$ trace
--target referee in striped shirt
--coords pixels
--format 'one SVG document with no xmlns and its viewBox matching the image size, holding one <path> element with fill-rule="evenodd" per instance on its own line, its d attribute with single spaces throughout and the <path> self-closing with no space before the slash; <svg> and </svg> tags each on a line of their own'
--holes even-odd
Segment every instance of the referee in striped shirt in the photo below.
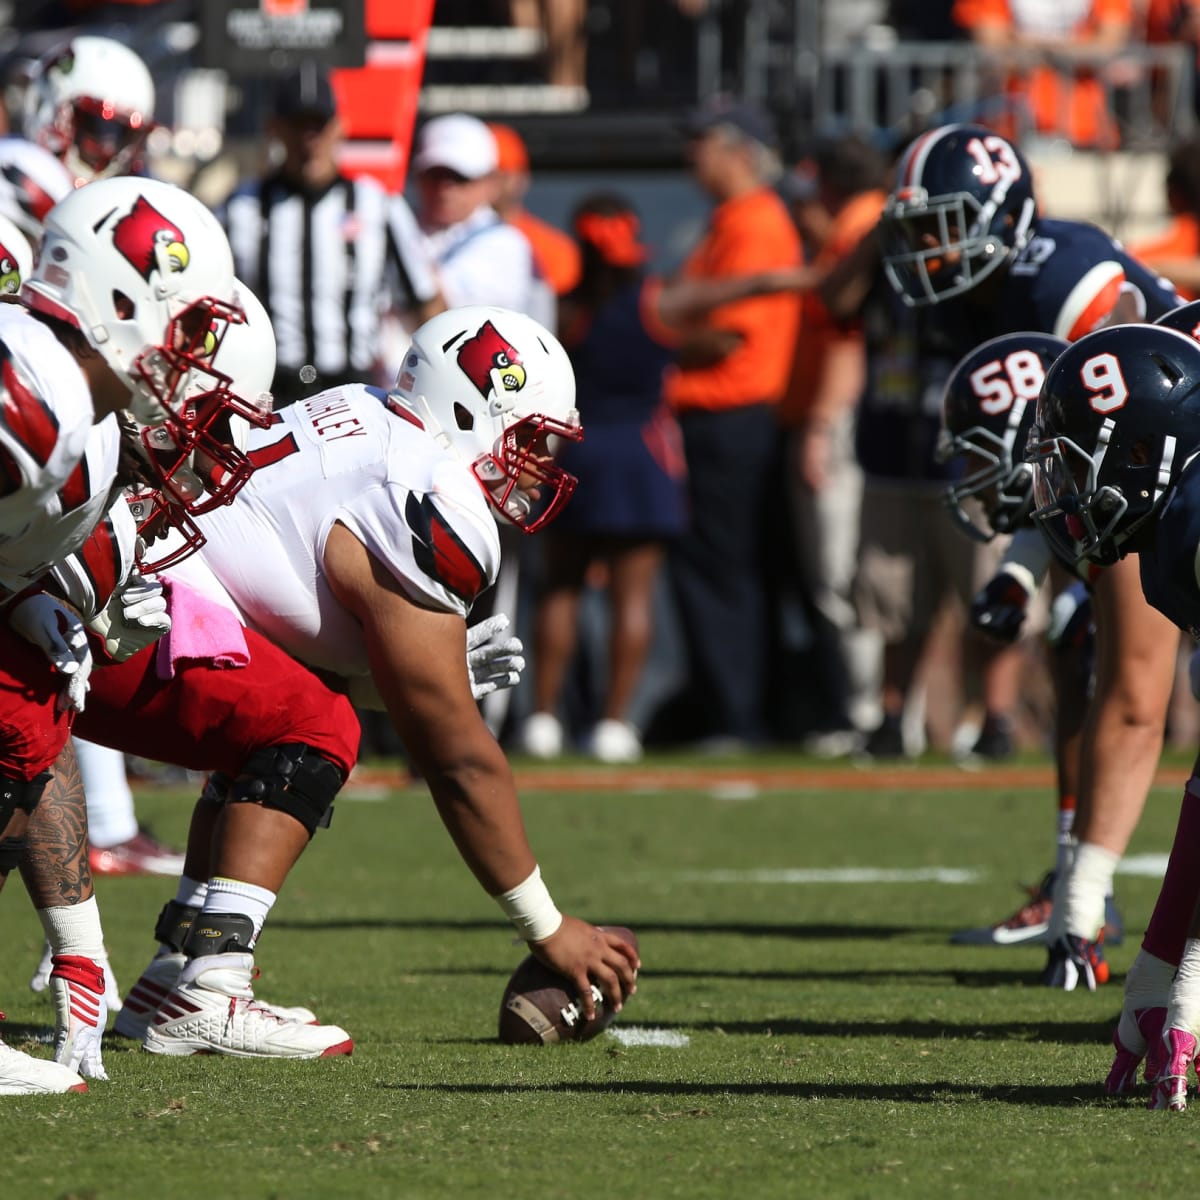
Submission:
<svg viewBox="0 0 1200 1200">
<path fill-rule="evenodd" d="M 283 148 L 283 161 L 270 176 L 238 186 L 221 213 L 233 250 L 237 273 L 259 297 L 271 316 L 278 348 L 278 364 L 273 388 L 276 408 L 340 383 L 356 382 L 392 384 L 381 377 L 383 317 L 389 311 L 407 311 L 420 323 L 444 308 L 433 267 L 406 201 L 367 177 L 352 180 L 339 173 L 335 152 L 343 134 L 328 77 L 318 65 L 308 61 L 278 82 L 268 132 Z"/>
</svg>

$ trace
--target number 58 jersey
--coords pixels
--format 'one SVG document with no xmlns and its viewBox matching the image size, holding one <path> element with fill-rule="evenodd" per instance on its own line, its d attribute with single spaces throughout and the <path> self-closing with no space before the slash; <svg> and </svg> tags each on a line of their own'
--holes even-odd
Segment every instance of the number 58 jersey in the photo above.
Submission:
<svg viewBox="0 0 1200 1200">
<path fill-rule="evenodd" d="M 330 389 L 273 415 L 269 429 L 251 431 L 249 453 L 256 472 L 231 504 L 197 519 L 208 541 L 197 554 L 167 572 L 213 595 L 212 577 L 244 621 L 305 664 L 347 677 L 370 672 L 360 626 L 335 598 L 323 569 L 324 548 L 331 528 L 339 522 L 357 537 L 415 605 L 466 616 L 475 598 L 495 580 L 501 558 L 498 530 L 485 495 L 471 471 L 422 428 L 388 409 L 384 391 L 359 384 Z"/>
</svg>

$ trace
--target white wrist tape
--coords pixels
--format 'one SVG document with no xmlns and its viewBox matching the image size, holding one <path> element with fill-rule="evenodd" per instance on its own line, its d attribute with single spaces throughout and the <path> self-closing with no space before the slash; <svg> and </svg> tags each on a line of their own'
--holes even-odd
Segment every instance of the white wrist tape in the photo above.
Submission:
<svg viewBox="0 0 1200 1200">
<path fill-rule="evenodd" d="M 530 876 L 517 886 L 495 897 L 499 905 L 517 929 L 522 939 L 528 942 L 542 941 L 556 933 L 563 919 L 541 877 L 540 868 L 536 866 Z"/>
<path fill-rule="evenodd" d="M 998 570 L 1006 571 L 1019 581 L 1032 598 L 1049 570 L 1052 554 L 1045 536 L 1039 530 L 1021 526 L 1014 534 Z"/>
</svg>

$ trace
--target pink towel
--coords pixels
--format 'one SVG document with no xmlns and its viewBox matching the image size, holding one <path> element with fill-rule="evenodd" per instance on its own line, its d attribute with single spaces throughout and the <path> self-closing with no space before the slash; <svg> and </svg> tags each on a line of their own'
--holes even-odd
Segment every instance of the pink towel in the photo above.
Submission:
<svg viewBox="0 0 1200 1200">
<path fill-rule="evenodd" d="M 250 658 L 244 629 L 235 614 L 183 582 L 164 577 L 163 582 L 172 623 L 171 628 L 158 642 L 156 672 L 161 679 L 172 679 L 179 667 L 200 662 L 216 668 L 238 668 L 249 664 Z"/>
</svg>

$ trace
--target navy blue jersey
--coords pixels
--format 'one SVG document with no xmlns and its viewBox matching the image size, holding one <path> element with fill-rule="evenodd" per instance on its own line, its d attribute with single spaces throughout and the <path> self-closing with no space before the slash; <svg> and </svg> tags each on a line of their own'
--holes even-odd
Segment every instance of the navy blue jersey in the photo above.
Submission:
<svg viewBox="0 0 1200 1200">
<path fill-rule="evenodd" d="M 1139 553 L 1142 585 L 1146 600 L 1182 629 L 1200 640 L 1200 580 L 1197 575 L 1200 546 L 1200 458 L 1193 460 L 1179 477 L 1158 518 L 1152 547 Z"/>
<path fill-rule="evenodd" d="M 1038 221 L 1032 238 L 1004 273 L 996 294 L 989 291 L 987 305 L 972 303 L 969 295 L 964 302 L 940 305 L 934 308 L 942 333 L 956 357 L 963 355 L 985 340 L 1012 332 L 1039 331 L 1074 341 L 1092 331 L 1114 307 L 1121 296 L 1131 292 L 1137 297 L 1141 318 L 1149 322 L 1183 302 L 1172 284 L 1141 264 L 1103 230 L 1085 222 L 1045 219 Z"/>
</svg>

